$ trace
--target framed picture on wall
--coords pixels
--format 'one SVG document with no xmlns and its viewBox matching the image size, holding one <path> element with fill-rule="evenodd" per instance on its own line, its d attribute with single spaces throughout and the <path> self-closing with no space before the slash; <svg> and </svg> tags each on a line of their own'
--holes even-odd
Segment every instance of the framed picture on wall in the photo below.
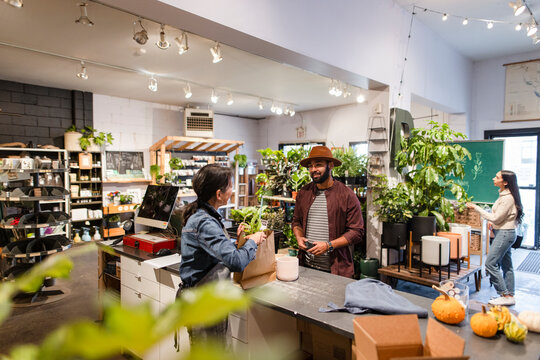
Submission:
<svg viewBox="0 0 540 360">
<path fill-rule="evenodd" d="M 507 64 L 504 65 L 506 70 L 505 91 L 504 116 L 503 122 L 528 121 L 540 120 L 540 77 L 537 76 L 540 72 L 540 59 Z"/>
</svg>

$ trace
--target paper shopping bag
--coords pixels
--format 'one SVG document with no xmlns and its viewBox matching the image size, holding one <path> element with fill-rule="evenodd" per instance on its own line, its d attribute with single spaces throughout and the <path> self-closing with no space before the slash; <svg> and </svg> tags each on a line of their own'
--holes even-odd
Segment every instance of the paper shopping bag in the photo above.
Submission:
<svg viewBox="0 0 540 360">
<path fill-rule="evenodd" d="M 266 231 L 267 237 L 257 248 L 255 259 L 250 262 L 242 272 L 235 272 L 233 275 L 233 280 L 241 285 L 243 289 L 247 289 L 273 281 L 276 279 L 276 265 L 274 243 L 274 233 L 271 231 Z M 237 247 L 239 248 L 243 246 L 247 240 L 243 233 L 239 237 Z"/>
</svg>

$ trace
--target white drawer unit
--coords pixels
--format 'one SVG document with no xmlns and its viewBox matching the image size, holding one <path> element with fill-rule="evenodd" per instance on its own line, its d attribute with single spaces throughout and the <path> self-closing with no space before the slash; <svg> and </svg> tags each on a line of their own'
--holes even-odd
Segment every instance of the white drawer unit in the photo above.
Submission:
<svg viewBox="0 0 540 360">
<path fill-rule="evenodd" d="M 175 291 L 175 293 L 178 289 L 181 282 L 181 280 L 179 275 L 177 272 L 176 274 L 164 269 L 160 269 L 159 274 L 159 281 L 161 285 L 162 286 L 167 287 Z"/>
<path fill-rule="evenodd" d="M 127 271 L 140 276 L 151 281 L 159 282 L 159 269 L 156 269 L 150 265 L 146 264 L 143 262 L 132 259 L 128 257 L 122 256 L 121 259 L 121 266 L 122 272 Z"/>
<path fill-rule="evenodd" d="M 133 273 L 122 269 L 121 276 L 121 284 L 130 288 L 137 292 L 141 293 L 159 302 L 159 283 L 156 281 L 152 281 L 145 278 L 138 274 Z"/>
<path fill-rule="evenodd" d="M 248 336 L 247 319 L 239 317 L 232 313 L 229 316 L 229 324 L 231 332 L 231 336 L 236 339 L 244 343 L 248 343 Z"/>
</svg>

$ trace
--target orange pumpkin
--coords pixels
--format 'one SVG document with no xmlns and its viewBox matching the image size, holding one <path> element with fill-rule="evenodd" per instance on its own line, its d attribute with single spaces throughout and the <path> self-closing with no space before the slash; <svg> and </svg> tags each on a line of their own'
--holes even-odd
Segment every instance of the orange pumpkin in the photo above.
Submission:
<svg viewBox="0 0 540 360">
<path fill-rule="evenodd" d="M 464 320 L 466 315 L 464 306 L 456 299 L 450 296 L 443 290 L 433 285 L 432 287 L 443 294 L 435 299 L 431 306 L 433 314 L 440 321 L 449 324 L 457 324 Z"/>
<path fill-rule="evenodd" d="M 498 329 L 498 324 L 494 317 L 487 313 L 484 305 L 482 305 L 482 312 L 476 313 L 471 317 L 470 324 L 471 328 L 475 334 L 479 336 L 488 338 L 492 337 L 497 333 Z"/>
</svg>

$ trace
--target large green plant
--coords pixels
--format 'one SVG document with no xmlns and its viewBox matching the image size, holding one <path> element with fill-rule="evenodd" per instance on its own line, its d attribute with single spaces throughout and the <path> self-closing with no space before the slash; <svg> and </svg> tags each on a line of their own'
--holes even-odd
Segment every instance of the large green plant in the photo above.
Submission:
<svg viewBox="0 0 540 360">
<path fill-rule="evenodd" d="M 247 155 L 243 154 L 236 154 L 234 155 L 233 168 L 238 162 L 238 167 L 241 168 L 243 168 L 247 167 Z"/>
<path fill-rule="evenodd" d="M 466 157 L 471 158 L 470 151 L 457 144 L 451 144 L 450 141 L 467 138 L 464 134 L 451 130 L 448 124 L 443 124 L 433 121 L 429 121 L 430 129 L 419 128 L 413 129 L 409 138 L 401 141 L 402 150 L 396 156 L 397 170 L 404 175 L 411 209 L 415 215 L 423 216 L 434 215 L 440 228 L 447 229 L 446 219 L 454 217 L 453 206 L 449 199 L 445 198 L 445 193 L 451 193 L 461 205 L 469 199 L 463 187 L 458 183 L 457 179 L 464 179 L 464 168 L 463 163 Z"/>
<path fill-rule="evenodd" d="M 333 171 L 333 175 L 337 177 L 347 177 L 345 176 L 353 177 L 366 175 L 367 169 L 367 157 L 363 155 L 358 156 L 355 151 L 351 146 L 345 149 L 341 148 L 337 148 L 332 151 L 334 157 L 342 162 L 342 165 L 334 168 Z"/>
<path fill-rule="evenodd" d="M 296 192 L 303 186 L 311 181 L 311 177 L 309 171 L 304 167 L 299 167 L 297 170 L 292 173 L 288 181 L 288 184 L 291 189 Z"/>
<path fill-rule="evenodd" d="M 391 223 L 405 223 L 413 216 L 412 212 L 409 208 L 409 198 L 406 184 L 402 183 L 398 183 L 391 187 L 385 175 L 379 175 L 374 178 L 373 194 L 374 198 L 373 203 L 379 206 L 374 215 L 379 218 L 379 221 Z"/>
</svg>

